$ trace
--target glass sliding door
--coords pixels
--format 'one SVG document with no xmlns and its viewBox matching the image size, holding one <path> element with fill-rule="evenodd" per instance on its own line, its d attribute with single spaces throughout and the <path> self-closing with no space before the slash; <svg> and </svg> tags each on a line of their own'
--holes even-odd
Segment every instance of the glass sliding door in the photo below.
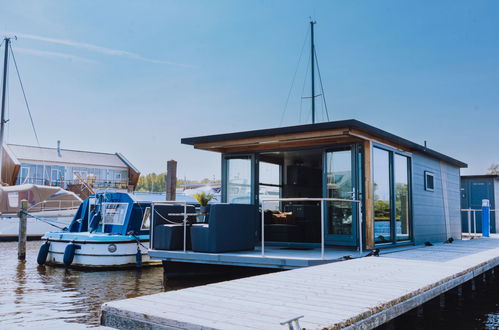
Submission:
<svg viewBox="0 0 499 330">
<path fill-rule="evenodd" d="M 234 157 L 225 157 L 223 162 L 225 179 L 224 182 L 224 192 L 225 196 L 224 201 L 228 203 L 251 204 L 255 203 L 254 196 L 254 186 L 253 182 L 254 164 L 254 157 L 250 156 L 240 156 Z"/>
<path fill-rule="evenodd" d="M 373 195 L 374 209 L 374 237 L 375 243 L 388 243 L 392 241 L 391 216 L 392 211 L 391 195 L 392 193 L 390 175 L 390 152 L 376 147 L 373 150 L 372 164 L 373 170 L 374 191 Z"/>
<path fill-rule="evenodd" d="M 356 153 L 352 152 L 352 146 L 344 148 L 325 152 L 326 196 L 328 198 L 334 198 L 351 200 L 355 198 L 355 175 L 354 166 L 355 160 L 354 156 Z M 352 245 L 356 245 L 356 238 L 357 226 L 356 213 L 357 205 L 352 202 L 344 202 L 335 201 L 331 202 L 326 202 L 326 221 L 325 226 L 326 242 L 331 244 Z"/>
<path fill-rule="evenodd" d="M 372 164 L 374 187 L 373 204 L 374 202 L 374 235 L 375 243 L 395 243 L 398 241 L 410 240 L 412 237 L 411 232 L 410 193 L 410 158 L 396 151 L 383 149 L 379 147 L 373 147 L 373 153 Z"/>
<path fill-rule="evenodd" d="M 394 162 L 395 208 L 395 219 L 396 239 L 397 241 L 408 240 L 411 238 L 409 216 L 410 207 L 409 194 L 409 158 L 395 153 L 394 158 Z"/>
<path fill-rule="evenodd" d="M 273 199 L 280 199 L 282 192 L 282 184 L 281 180 L 282 166 L 279 164 L 272 163 L 263 161 L 259 161 L 259 169 L 258 173 L 259 179 L 259 201 Z M 274 210 L 280 210 L 280 202 L 269 202 L 264 204 L 265 209 Z"/>
</svg>

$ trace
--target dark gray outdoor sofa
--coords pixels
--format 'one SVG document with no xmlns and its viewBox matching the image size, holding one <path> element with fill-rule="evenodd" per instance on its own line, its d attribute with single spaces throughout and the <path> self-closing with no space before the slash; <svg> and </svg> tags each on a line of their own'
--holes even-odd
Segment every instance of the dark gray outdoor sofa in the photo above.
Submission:
<svg viewBox="0 0 499 330">
<path fill-rule="evenodd" d="M 253 250 L 255 246 L 255 239 L 256 223 L 258 219 L 257 205 L 243 204 L 214 204 L 210 205 L 209 214 L 207 218 L 207 224 L 195 224 L 190 228 L 192 247 L 192 251 L 214 253 L 234 251 Z"/>
</svg>

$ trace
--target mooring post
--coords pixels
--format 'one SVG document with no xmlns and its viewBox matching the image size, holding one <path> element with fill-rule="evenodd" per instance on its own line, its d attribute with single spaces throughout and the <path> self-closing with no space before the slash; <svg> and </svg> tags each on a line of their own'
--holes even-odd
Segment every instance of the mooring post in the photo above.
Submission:
<svg viewBox="0 0 499 330">
<path fill-rule="evenodd" d="M 177 174 L 177 163 L 175 160 L 171 160 L 167 162 L 166 188 L 166 200 L 171 201 L 175 201 L 176 199 L 176 193 L 177 177 L 176 172 Z"/>
<path fill-rule="evenodd" d="M 488 199 L 483 199 L 482 202 L 482 236 L 485 237 L 490 237 L 490 203 Z"/>
<path fill-rule="evenodd" d="M 19 223 L 18 246 L 18 259 L 21 260 L 25 260 L 26 256 L 26 251 L 27 229 L 27 216 L 28 204 L 27 200 L 22 200 L 21 203 L 21 209 L 19 213 Z"/>
</svg>

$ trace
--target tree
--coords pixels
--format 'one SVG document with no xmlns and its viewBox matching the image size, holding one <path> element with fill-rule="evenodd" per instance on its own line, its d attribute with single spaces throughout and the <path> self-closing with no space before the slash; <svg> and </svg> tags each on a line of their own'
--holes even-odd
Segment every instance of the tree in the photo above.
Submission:
<svg viewBox="0 0 499 330">
<path fill-rule="evenodd" d="M 140 191 L 145 192 L 143 191 L 152 192 L 166 192 L 166 185 L 165 181 L 166 177 L 166 173 L 162 173 L 158 174 L 154 173 L 151 173 L 140 177 L 136 190 L 140 192 Z"/>
<path fill-rule="evenodd" d="M 499 164 L 492 164 L 488 169 L 488 173 L 486 174 L 495 175 L 499 175 Z"/>
<path fill-rule="evenodd" d="M 140 176 L 136 189 L 136 191 L 141 192 L 166 192 L 166 173 L 160 173 L 158 174 L 154 173 L 150 173 L 144 176 Z M 208 183 L 219 183 L 221 180 L 210 180 L 206 178 L 200 181 L 184 179 L 177 179 L 177 188 L 181 188 L 185 184 Z"/>
</svg>

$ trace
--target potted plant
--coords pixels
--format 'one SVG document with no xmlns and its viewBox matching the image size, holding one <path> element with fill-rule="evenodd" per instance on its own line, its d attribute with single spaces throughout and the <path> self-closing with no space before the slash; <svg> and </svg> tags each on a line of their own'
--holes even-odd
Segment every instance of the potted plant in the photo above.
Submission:
<svg viewBox="0 0 499 330">
<path fill-rule="evenodd" d="M 193 195 L 193 196 L 200 205 L 200 213 L 202 214 L 206 213 L 206 207 L 211 200 L 215 199 L 215 197 L 213 194 L 204 192 L 199 192 Z"/>
</svg>

